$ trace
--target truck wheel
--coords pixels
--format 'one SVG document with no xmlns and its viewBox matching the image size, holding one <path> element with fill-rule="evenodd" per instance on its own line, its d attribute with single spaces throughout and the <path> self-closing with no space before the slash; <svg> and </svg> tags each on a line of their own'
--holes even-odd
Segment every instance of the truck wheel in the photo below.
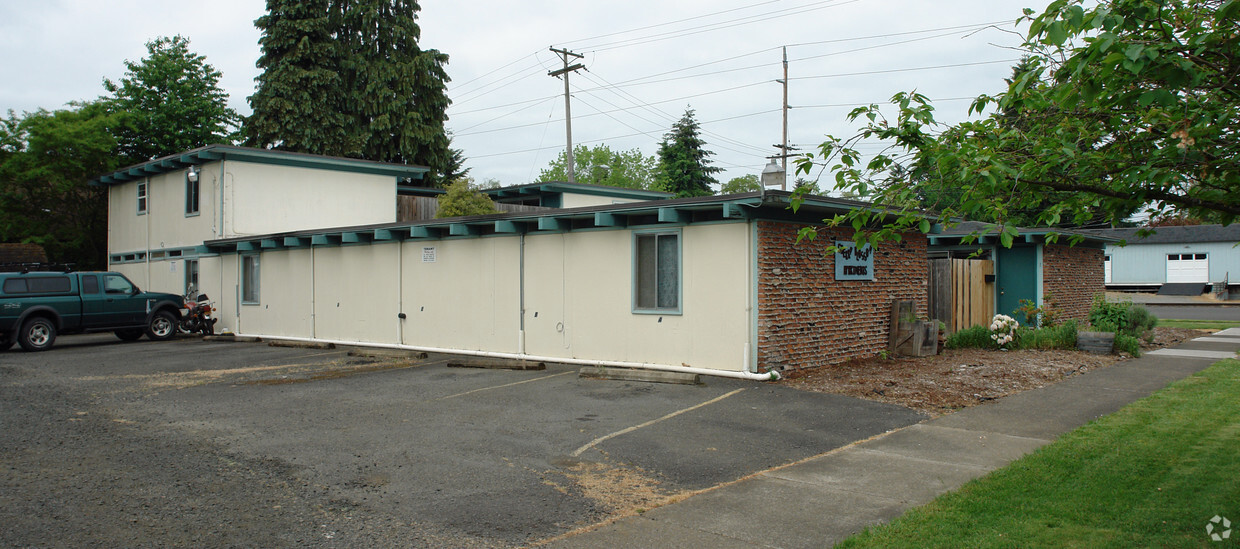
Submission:
<svg viewBox="0 0 1240 549">
<path fill-rule="evenodd" d="M 18 342 L 23 349 L 31 352 L 48 350 L 53 344 L 57 334 L 55 325 L 48 318 L 37 317 L 31 319 L 24 323 L 18 335 Z"/>
<path fill-rule="evenodd" d="M 175 335 L 177 328 L 177 322 L 175 317 L 165 309 L 157 312 L 153 315 L 146 331 L 146 334 L 149 339 L 156 341 L 161 341 L 169 339 Z"/>
<path fill-rule="evenodd" d="M 120 339 L 124 341 L 135 341 L 144 335 L 144 330 L 140 329 L 124 329 L 115 331 L 115 335 Z"/>
</svg>

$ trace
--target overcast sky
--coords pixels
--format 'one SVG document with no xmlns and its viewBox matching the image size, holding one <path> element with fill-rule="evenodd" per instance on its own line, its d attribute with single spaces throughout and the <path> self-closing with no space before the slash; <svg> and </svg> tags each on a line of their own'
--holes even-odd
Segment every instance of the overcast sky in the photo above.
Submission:
<svg viewBox="0 0 1240 549">
<path fill-rule="evenodd" d="M 722 181 L 748 173 L 759 174 L 781 138 L 781 46 L 789 46 L 789 142 L 804 149 L 819 145 L 825 134 L 848 135 L 853 130 L 844 117 L 853 106 L 885 101 L 897 92 L 915 89 L 933 99 L 942 121 L 962 120 L 972 96 L 1000 91 L 1014 61 L 1023 29 L 1013 25 L 1024 7 L 1043 9 L 1047 0 L 630 0 L 623 2 L 457 0 L 422 2 L 420 46 L 450 55 L 449 126 L 476 179 L 498 179 L 504 186 L 531 182 L 565 145 L 563 82 L 546 73 L 562 65 L 548 47 L 567 48 L 582 55 L 586 70 L 571 74 L 574 143 L 655 154 L 660 138 L 689 106 L 695 110 Z M 259 35 L 252 22 L 266 10 L 263 0 L 187 2 L 172 0 L 0 0 L 0 43 L 6 58 L 0 66 L 0 110 L 62 109 L 69 101 L 88 100 L 103 94 L 102 78 L 120 79 L 125 61 L 143 58 L 146 41 L 158 36 L 183 35 L 223 76 L 221 84 L 239 113 L 250 113 L 246 98 L 253 93 Z"/>
</svg>

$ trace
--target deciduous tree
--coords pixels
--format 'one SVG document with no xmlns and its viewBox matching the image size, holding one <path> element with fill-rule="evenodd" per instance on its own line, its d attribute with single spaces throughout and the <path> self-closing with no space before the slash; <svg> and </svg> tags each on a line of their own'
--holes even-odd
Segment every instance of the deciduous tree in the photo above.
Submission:
<svg viewBox="0 0 1240 549">
<path fill-rule="evenodd" d="M 756 191 L 762 190 L 762 187 L 759 176 L 755 174 L 748 174 L 731 179 L 722 185 L 720 194 L 732 194 Z"/>
<path fill-rule="evenodd" d="M 634 189 L 652 189 L 655 185 L 655 172 L 657 164 L 656 159 L 644 155 L 637 148 L 626 151 L 613 151 L 606 145 L 597 145 L 593 147 L 578 144 L 574 149 L 574 170 L 576 182 Z M 567 181 L 567 163 L 566 156 L 562 151 L 539 175 L 539 181 Z"/>
<path fill-rule="evenodd" d="M 240 119 L 227 105 L 228 95 L 218 86 L 221 73 L 205 62 L 205 57 L 189 51 L 189 40 L 181 36 L 157 38 L 147 43 L 148 56 L 139 62 L 125 61 L 127 72 L 119 82 L 104 79 L 104 88 L 112 94 L 110 104 L 115 111 L 126 113 L 128 124 L 117 129 L 118 154 L 128 163 L 136 163 L 210 144 L 228 142 Z"/>
<path fill-rule="evenodd" d="M 116 130 L 125 127 L 125 114 L 116 112 L 103 100 L 52 112 L 38 110 L 18 117 L 10 111 L 8 118 L 0 121 L 0 241 L 37 243 L 43 246 L 52 261 L 76 264 L 80 268 L 100 268 L 105 264 L 107 232 L 107 207 L 103 189 L 87 187 L 88 179 L 121 167 L 122 160 L 117 156 Z"/>
<path fill-rule="evenodd" d="M 930 101 L 918 93 L 899 94 L 892 100 L 899 112 L 893 120 L 884 118 L 877 105 L 854 110 L 849 118 L 867 123 L 854 138 L 827 140 L 816 154 L 800 159 L 799 168 L 804 173 L 820 165 L 834 171 L 836 187 L 869 190 L 882 183 L 872 198 L 890 208 L 885 212 L 859 212 L 831 221 L 853 225 L 862 240 L 896 238 L 898 232 L 912 228 L 927 230 L 931 222 L 916 211 L 919 183 L 892 181 L 890 169 L 897 164 L 922 166 L 931 183 L 960 182 L 959 201 L 941 210 L 942 219 L 993 216 L 1002 243 L 1010 245 L 1017 233 L 1011 222 L 1014 213 L 1040 204 L 1048 192 L 1058 198 L 1036 214 L 1035 223 L 1046 226 L 1085 222 L 1098 218 L 1117 223 L 1134 209 L 1147 208 L 1155 217 L 1176 211 L 1214 222 L 1231 223 L 1240 212 L 1240 62 L 1240 2 L 1229 0 L 1112 0 L 1086 6 L 1084 0 L 1057 0 L 1038 15 L 1026 10 L 1028 67 L 998 96 L 980 96 L 971 107 L 975 114 L 997 106 L 997 114 L 947 127 L 937 124 Z M 865 162 L 853 146 L 859 139 L 886 139 L 893 147 Z"/>
</svg>

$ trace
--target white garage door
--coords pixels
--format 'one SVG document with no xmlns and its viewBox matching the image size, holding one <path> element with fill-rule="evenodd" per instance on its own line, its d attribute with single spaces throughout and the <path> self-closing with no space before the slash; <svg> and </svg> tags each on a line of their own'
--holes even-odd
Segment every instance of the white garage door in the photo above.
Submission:
<svg viewBox="0 0 1240 549">
<path fill-rule="evenodd" d="M 1198 253 L 1196 254 L 1168 254 L 1167 260 L 1166 283 L 1208 283 L 1208 254 Z"/>
</svg>

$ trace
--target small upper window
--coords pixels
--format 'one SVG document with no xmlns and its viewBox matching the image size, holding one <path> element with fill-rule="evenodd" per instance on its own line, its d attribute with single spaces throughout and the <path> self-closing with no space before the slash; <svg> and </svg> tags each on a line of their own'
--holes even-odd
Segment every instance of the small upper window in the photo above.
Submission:
<svg viewBox="0 0 1240 549">
<path fill-rule="evenodd" d="M 199 194 L 200 190 L 199 177 L 200 174 L 196 168 L 191 168 L 186 172 L 185 189 L 185 215 L 195 215 L 199 213 Z"/>
<path fill-rule="evenodd" d="M 143 181 L 138 183 L 137 192 L 137 213 L 142 214 L 147 212 L 147 203 L 148 199 L 147 192 L 147 183 Z"/>
</svg>

